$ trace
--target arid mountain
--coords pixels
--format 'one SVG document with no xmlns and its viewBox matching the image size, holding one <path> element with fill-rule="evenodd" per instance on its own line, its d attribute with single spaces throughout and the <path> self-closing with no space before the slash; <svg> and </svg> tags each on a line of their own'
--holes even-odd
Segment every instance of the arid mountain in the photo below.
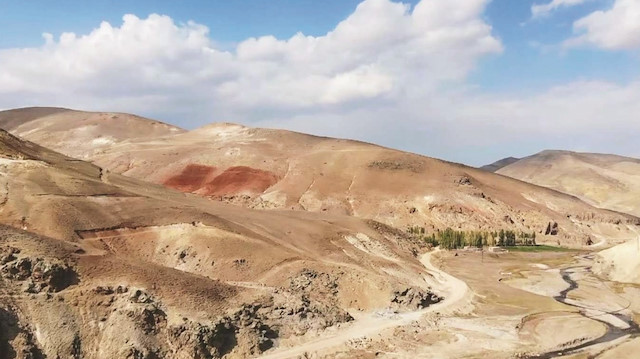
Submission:
<svg viewBox="0 0 640 359">
<path fill-rule="evenodd" d="M 36 107 L 38 108 L 26 108 L 4 111 L 0 111 L 0 128 L 8 131 L 15 135 L 43 145 L 48 148 L 75 158 L 87 159 L 118 143 L 139 139 L 149 139 L 184 132 L 182 129 L 160 122 L 143 118 L 138 116 L 120 113 L 87 112 L 58 108 Z"/>
<path fill-rule="evenodd" d="M 497 161 L 491 164 L 480 167 L 480 169 L 491 172 L 496 172 L 500 169 L 513 163 L 518 162 L 519 158 L 512 157 L 508 157 Z"/>
<path fill-rule="evenodd" d="M 210 200 L 108 172 L 92 164 L 64 156 L 0 131 L 0 347 L 3 353 L 16 353 L 17 358 L 71 357 L 108 358 L 244 358 L 271 348 L 280 340 L 353 320 L 349 313 L 394 305 L 406 311 L 423 308 L 440 300 L 422 276 L 429 275 L 417 257 L 424 245 L 380 223 L 344 216 L 298 211 L 257 211 Z"/>
<path fill-rule="evenodd" d="M 637 218 L 594 208 L 571 196 L 470 167 L 354 141 L 319 137 L 287 131 L 252 128 L 231 124 L 214 124 L 191 131 L 170 130 L 156 137 L 147 137 L 124 140 L 128 134 L 113 130 L 117 120 L 104 117 L 96 122 L 96 127 L 115 132 L 114 137 L 124 139 L 95 151 L 91 144 L 94 139 L 88 133 L 73 147 L 60 146 L 52 127 L 57 120 L 65 124 L 64 133 L 73 127 L 60 113 L 55 119 L 50 116 L 24 123 L 32 129 L 22 133 L 26 138 L 56 149 L 68 155 L 88 159 L 109 171 L 171 187 L 182 191 L 253 208 L 286 209 L 354 216 L 376 220 L 397 228 L 420 225 L 430 231 L 449 227 L 470 230 L 497 230 L 501 228 L 540 233 L 539 240 L 568 245 L 578 245 L 594 241 L 593 235 L 629 238 L 629 226 L 637 225 Z M 71 112 L 70 116 L 80 125 L 82 116 L 98 116 L 90 114 Z M 549 224 L 558 223 L 558 234 L 547 236 Z M 147 125 L 149 121 L 130 116 L 131 121 Z M 48 123 L 48 130 L 39 130 L 37 123 Z M 11 114 L 0 115 L 10 122 Z"/>
<path fill-rule="evenodd" d="M 291 132 L 218 124 L 188 132 L 130 139 L 108 117 L 97 117 L 93 132 L 114 132 L 115 143 L 96 152 L 90 143 L 95 133 L 75 131 L 76 148 L 66 147 L 71 152 L 94 159 L 95 164 L 66 156 L 0 130 L 0 358 L 125 358 L 130 359 L 189 358 L 370 358 L 388 353 L 394 357 L 527 357 L 548 358 L 566 354 L 598 354 L 606 344 L 612 358 L 633 358 L 640 304 L 634 285 L 605 284 L 590 269 L 613 279 L 637 282 L 637 263 L 618 254 L 627 249 L 622 245 L 598 257 L 562 249 L 481 253 L 473 249 L 454 252 L 430 251 L 425 242 L 387 225 L 359 217 L 380 219 L 395 225 L 455 226 L 472 229 L 497 227 L 527 230 L 545 226 L 558 234 L 538 237 L 563 244 L 580 244 L 588 236 L 603 237 L 594 247 L 600 248 L 637 232 L 637 218 L 592 207 L 574 197 L 485 171 L 358 142 L 317 137 Z M 54 142 L 56 126 L 27 133 Z M 126 127 L 147 126 L 149 120 L 131 118 Z M 60 127 L 59 136 L 74 129 Z"/>
<path fill-rule="evenodd" d="M 583 153 L 564 151 L 544 151 L 535 155 L 520 160 L 497 171 L 497 173 L 573 195 L 597 207 L 603 208 L 640 216 L 640 159 L 605 154 Z"/>
</svg>

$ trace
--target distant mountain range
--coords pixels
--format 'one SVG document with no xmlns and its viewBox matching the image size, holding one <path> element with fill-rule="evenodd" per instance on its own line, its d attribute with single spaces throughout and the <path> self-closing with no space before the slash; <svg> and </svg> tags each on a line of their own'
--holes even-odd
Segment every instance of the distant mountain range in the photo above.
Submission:
<svg viewBox="0 0 640 359">
<path fill-rule="evenodd" d="M 34 108 L 0 112 L 0 126 L 19 136 L 72 157 L 88 160 L 109 171 L 213 199 L 257 209 L 279 209 L 347 215 L 374 220 L 399 228 L 418 225 L 430 232 L 449 228 L 468 230 L 496 230 L 503 229 L 540 233 L 539 241 L 545 241 L 545 230 L 550 223 L 559 223 L 558 236 L 548 236 L 547 240 L 572 245 L 586 243 L 596 227 L 609 232 L 626 231 L 625 223 L 636 223 L 637 218 L 597 209 L 576 198 L 559 192 L 463 165 L 356 141 L 320 137 L 283 130 L 261 129 L 226 123 L 215 123 L 190 131 L 133 115 L 114 113 L 94 113 L 70 110 Z"/>
<path fill-rule="evenodd" d="M 520 159 L 508 158 L 482 168 L 507 176 L 538 185 L 554 189 L 577 197 L 595 206 L 603 208 L 640 216 L 640 159 L 608 154 L 584 153 L 555 150 L 546 150 L 534 155 Z"/>
</svg>

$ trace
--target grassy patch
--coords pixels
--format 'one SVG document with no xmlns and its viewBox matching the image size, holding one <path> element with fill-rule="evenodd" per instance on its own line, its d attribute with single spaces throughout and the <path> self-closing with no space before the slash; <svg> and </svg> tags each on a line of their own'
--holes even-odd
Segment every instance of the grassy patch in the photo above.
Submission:
<svg viewBox="0 0 640 359">
<path fill-rule="evenodd" d="M 544 245 L 538 245 L 536 246 L 515 246 L 501 247 L 513 252 L 574 252 L 578 250 L 567 248 L 559 247 Z"/>
</svg>

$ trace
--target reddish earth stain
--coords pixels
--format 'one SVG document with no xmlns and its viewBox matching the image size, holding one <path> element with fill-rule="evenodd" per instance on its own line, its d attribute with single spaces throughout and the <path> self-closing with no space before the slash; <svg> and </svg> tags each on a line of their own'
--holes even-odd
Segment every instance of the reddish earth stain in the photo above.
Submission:
<svg viewBox="0 0 640 359">
<path fill-rule="evenodd" d="M 206 183 L 212 179 L 213 175 L 217 170 L 215 167 L 195 164 L 189 164 L 183 169 L 181 173 L 171 177 L 164 182 L 165 186 L 176 189 L 183 192 L 193 192 L 203 187 Z"/>
<path fill-rule="evenodd" d="M 278 179 L 276 175 L 271 172 L 244 166 L 231 167 L 226 170 L 204 186 L 201 191 L 197 191 L 204 195 L 217 195 L 236 194 L 241 192 L 256 193 L 262 193 L 268 188 L 277 183 Z"/>
<path fill-rule="evenodd" d="M 218 172 L 217 168 L 209 166 L 190 164 L 185 167 L 181 173 L 171 177 L 164 182 L 164 185 L 178 190 L 183 192 L 196 193 L 206 196 L 221 195 L 228 195 L 240 193 L 262 193 L 268 188 L 277 183 L 278 179 L 274 173 L 245 166 L 230 167 L 220 174 L 215 176 Z"/>
</svg>

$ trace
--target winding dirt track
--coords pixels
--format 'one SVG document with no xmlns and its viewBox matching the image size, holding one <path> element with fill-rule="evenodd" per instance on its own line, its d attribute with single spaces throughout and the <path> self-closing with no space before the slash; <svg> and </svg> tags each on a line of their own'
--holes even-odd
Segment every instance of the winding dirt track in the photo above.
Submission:
<svg viewBox="0 0 640 359">
<path fill-rule="evenodd" d="M 320 352 L 325 355 L 329 354 L 338 347 L 354 340 L 369 337 L 377 334 L 387 329 L 403 326 L 421 318 L 425 313 L 447 310 L 454 310 L 466 304 L 473 294 L 466 283 L 433 266 L 431 262 L 431 257 L 434 252 L 423 254 L 420 260 L 427 270 L 434 277 L 435 283 L 430 283 L 445 299 L 439 303 L 422 310 L 396 314 L 388 311 L 380 311 L 369 313 L 358 318 L 348 325 L 321 337 L 291 348 L 279 348 L 258 357 L 262 359 L 276 359 L 297 358 L 305 354 Z"/>
</svg>

